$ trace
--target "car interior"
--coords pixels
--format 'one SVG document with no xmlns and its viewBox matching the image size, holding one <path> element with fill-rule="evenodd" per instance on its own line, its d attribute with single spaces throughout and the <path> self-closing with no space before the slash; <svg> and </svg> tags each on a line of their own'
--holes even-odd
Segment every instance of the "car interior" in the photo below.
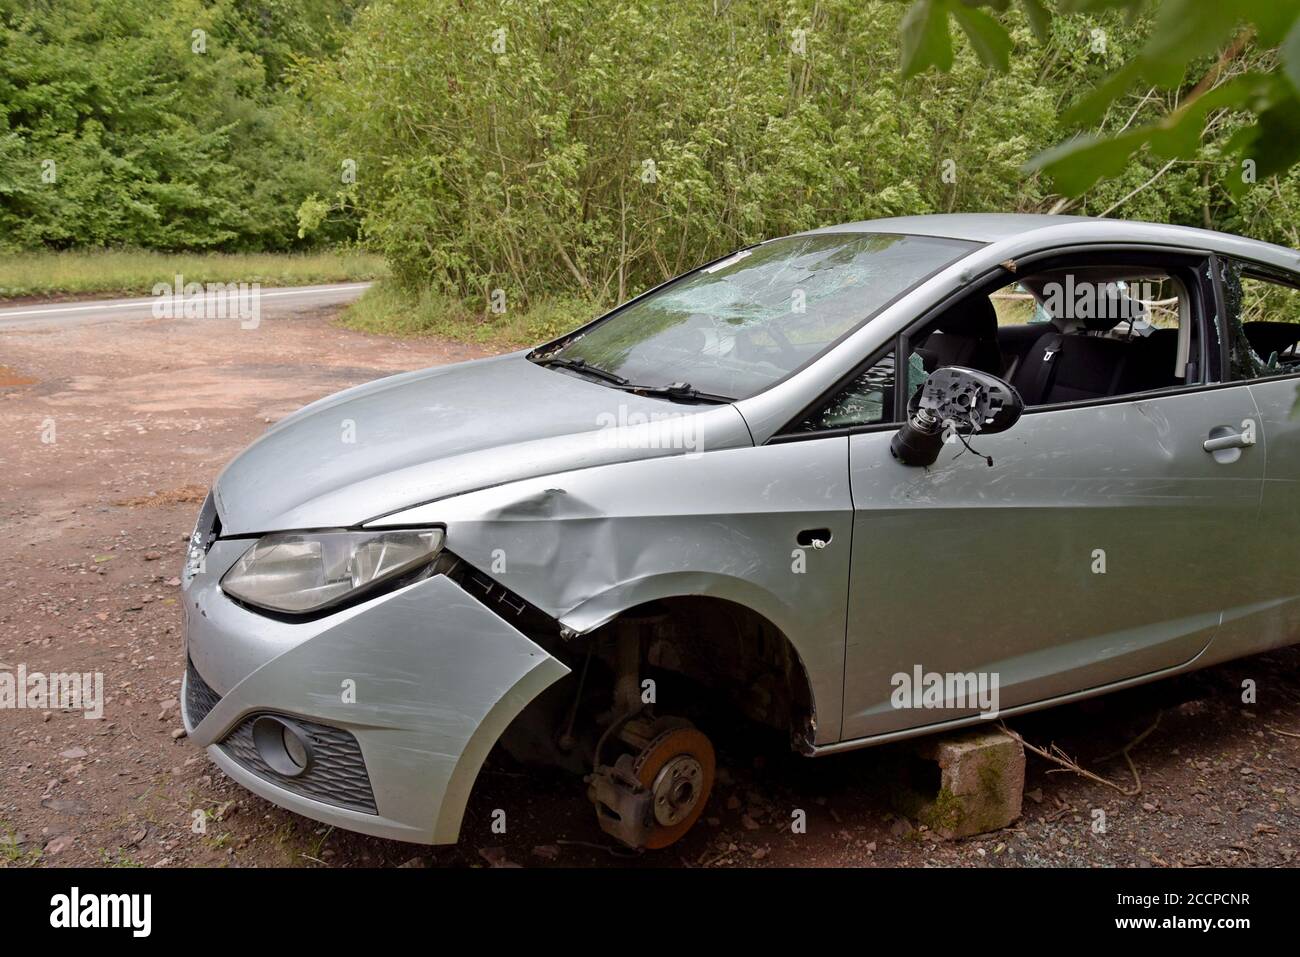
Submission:
<svg viewBox="0 0 1300 957">
<path fill-rule="evenodd" d="M 1191 269 L 1129 264 L 1077 264 L 1024 275 L 960 298 L 907 338 L 910 346 L 903 368 L 907 397 L 915 394 L 928 374 L 942 367 L 963 366 L 995 375 L 1013 384 L 1028 407 L 1097 400 L 1205 382 L 1200 365 L 1202 333 L 1194 298 L 1187 285 L 1196 281 Z M 1254 375 L 1300 373 L 1300 290 L 1245 277 L 1240 329 L 1233 339 L 1254 351 Z M 892 351 L 861 370 L 828 401 L 800 420 L 796 430 L 807 432 L 886 423 L 894 419 L 892 393 L 897 369 Z"/>
<path fill-rule="evenodd" d="M 1258 320 L 1244 323 L 1244 333 L 1257 355 L 1269 367 L 1275 368 L 1281 373 L 1300 370 L 1300 323 L 1295 322 Z"/>
<path fill-rule="evenodd" d="M 1300 370 L 1300 289 L 1265 274 L 1256 274 L 1246 271 L 1240 277 L 1241 305 L 1240 309 L 1241 331 L 1258 359 L 1257 374 L 1291 374 Z"/>
<path fill-rule="evenodd" d="M 976 293 L 957 302 L 911 340 L 926 374 L 944 366 L 961 365 L 994 374 L 1014 384 L 1028 407 L 1082 401 L 1160 389 L 1199 381 L 1194 359 L 1199 353 L 1197 324 L 1193 320 L 1190 297 L 1181 279 L 1167 272 L 1142 267 L 1079 267 L 1030 275 L 989 294 Z"/>
</svg>

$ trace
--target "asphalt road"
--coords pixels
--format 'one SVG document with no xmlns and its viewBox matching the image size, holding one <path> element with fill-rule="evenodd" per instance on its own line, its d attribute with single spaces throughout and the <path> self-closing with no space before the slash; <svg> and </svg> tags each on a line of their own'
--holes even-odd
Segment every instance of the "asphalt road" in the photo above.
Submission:
<svg viewBox="0 0 1300 957">
<path fill-rule="evenodd" d="M 155 309 L 161 302 L 166 306 L 166 297 L 151 296 L 131 299 L 65 302 L 46 304 L 26 304 L 0 309 L 0 330 L 17 328 L 30 329 L 50 327 L 65 328 L 93 322 L 155 318 Z M 372 284 L 366 282 L 283 288 L 264 288 L 255 291 L 259 319 L 285 312 L 295 312 L 345 304 L 355 299 Z M 239 316 L 241 306 L 248 307 L 251 290 L 241 298 L 237 293 L 216 295 L 204 308 L 222 310 L 222 315 Z M 183 300 L 179 296 L 173 305 L 176 312 L 181 312 Z"/>
</svg>

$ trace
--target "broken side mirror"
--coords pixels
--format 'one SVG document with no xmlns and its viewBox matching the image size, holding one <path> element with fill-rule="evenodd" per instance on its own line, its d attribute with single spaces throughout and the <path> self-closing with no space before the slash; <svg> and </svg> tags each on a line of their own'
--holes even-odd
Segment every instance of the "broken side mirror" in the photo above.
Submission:
<svg viewBox="0 0 1300 957">
<path fill-rule="evenodd" d="M 935 461 L 949 432 L 962 436 L 995 434 L 1011 428 L 1021 416 L 1025 405 L 1017 390 L 1006 381 L 985 372 L 962 367 L 953 366 L 938 369 L 929 375 L 909 403 L 909 418 L 890 444 L 892 455 L 905 465 L 928 466 Z"/>
</svg>

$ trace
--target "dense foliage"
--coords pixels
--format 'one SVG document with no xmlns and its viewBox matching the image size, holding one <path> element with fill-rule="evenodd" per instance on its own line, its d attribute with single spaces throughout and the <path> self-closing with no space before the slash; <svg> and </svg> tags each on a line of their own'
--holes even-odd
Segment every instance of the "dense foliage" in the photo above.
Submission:
<svg viewBox="0 0 1300 957">
<path fill-rule="evenodd" d="M 126 245 L 157 249 L 277 250 L 298 244 L 296 210 L 306 196 L 338 183 L 338 170 L 325 167 L 311 149 L 301 97 L 292 82 L 297 65 L 334 54 L 338 28 L 345 25 L 356 3 L 335 0 L 0 0 L 0 248 Z"/>
<path fill-rule="evenodd" d="M 1180 43 L 1181 72 L 1151 57 L 1162 9 L 1184 8 L 1189 0 L 1051 0 L 717 0 L 711 3 L 621 0 L 0 0 L 0 248 L 137 246 L 154 249 L 278 250 L 361 236 L 389 259 L 402 283 L 485 313 L 557 296 L 618 300 L 704 260 L 760 239 L 843 220 L 958 209 L 1070 211 L 1203 225 L 1299 246 L 1300 177 L 1293 172 L 1244 180 L 1239 152 L 1263 124 L 1249 106 L 1218 92 L 1241 76 L 1292 82 L 1278 47 L 1237 40 Z M 1128 138 L 1105 153 L 1107 177 L 1077 193 L 1025 164 L 1083 128 Z M 1193 97 L 1206 109 L 1180 130 L 1176 156 L 1143 132 L 1187 115 Z M 1225 0 L 1210 25 L 1217 29 L 1255 0 Z M 1131 8 L 1157 11 L 1155 20 L 1124 15 Z M 1080 104 L 1096 114 L 1079 126 Z"/>
<path fill-rule="evenodd" d="M 1217 155 L 1236 120 L 1224 112 L 1189 162 L 1169 164 L 1141 153 L 1078 202 L 1058 201 L 1046 179 L 1021 170 L 1027 159 L 1064 138 L 1060 112 L 1130 59 L 1145 41 L 1144 25 L 1110 14 L 1052 19 L 1042 40 L 1014 9 L 1001 18 L 1011 31 L 1005 73 L 984 65 L 964 37 L 955 38 L 951 70 L 906 79 L 898 68 L 905 4 L 867 0 L 733 0 L 708 6 L 641 0 L 514 0 L 500 4 L 430 0 L 377 0 L 359 16 L 340 58 L 320 66 L 310 85 L 326 148 L 357 163 L 357 183 L 304 207 L 305 228 L 330 207 L 359 209 L 368 238 L 387 255 L 399 278 L 487 305 L 498 287 L 512 304 L 555 292 L 618 299 L 711 257 L 770 236 L 850 219 L 935 211 L 1058 209 L 1208 225 L 1295 244 L 1289 214 L 1299 199 L 1296 181 L 1270 182 L 1237 200 L 1223 185 L 1233 168 Z M 1161 115 L 1174 93 L 1151 92 L 1117 104 L 1101 121 L 1111 130 Z"/>
<path fill-rule="evenodd" d="M 1146 148 L 1166 160 L 1192 160 L 1198 154 L 1207 123 L 1217 112 L 1237 111 L 1240 126 L 1226 144 L 1226 152 L 1240 162 L 1243 174 L 1227 181 L 1235 195 L 1243 195 L 1258 179 L 1286 173 L 1300 158 L 1300 3 L 1263 0 L 1055 0 L 1061 13 L 1123 11 L 1132 22 L 1149 11 L 1154 18 L 1144 44 L 1100 85 L 1071 106 L 1066 121 L 1086 128 L 1081 134 L 1040 155 L 1029 165 L 1049 171 L 1056 186 L 1076 197 L 1102 178 L 1123 170 L 1135 151 Z M 1001 71 L 1007 68 L 1012 39 L 991 13 L 1006 12 L 1012 0 L 911 0 L 902 29 L 904 73 L 915 75 L 932 66 L 945 71 L 952 63 L 950 21 L 965 33 L 982 62 Z M 1181 94 L 1198 59 L 1218 54 L 1199 78 L 1158 120 L 1099 134 L 1087 131 L 1121 95 L 1138 85 Z M 1040 0 L 1017 0 L 1039 39 L 1050 38 L 1052 10 Z"/>
</svg>

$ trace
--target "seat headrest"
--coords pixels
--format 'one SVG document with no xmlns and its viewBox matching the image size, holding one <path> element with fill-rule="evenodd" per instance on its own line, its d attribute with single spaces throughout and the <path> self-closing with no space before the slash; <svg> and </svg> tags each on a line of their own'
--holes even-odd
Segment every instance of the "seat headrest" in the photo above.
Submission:
<svg viewBox="0 0 1300 957">
<path fill-rule="evenodd" d="M 995 339 L 997 332 L 997 317 L 995 309 L 989 298 L 984 295 L 973 295 L 965 298 L 945 310 L 935 325 L 935 329 L 945 334 L 966 336 L 977 339 Z"/>
<path fill-rule="evenodd" d="M 1067 326 L 1072 321 L 1080 324 L 1089 331 L 1108 332 L 1123 322 L 1135 321 L 1144 317 L 1147 311 L 1145 305 L 1131 297 L 1111 283 L 1079 285 L 1064 321 Z"/>
</svg>

